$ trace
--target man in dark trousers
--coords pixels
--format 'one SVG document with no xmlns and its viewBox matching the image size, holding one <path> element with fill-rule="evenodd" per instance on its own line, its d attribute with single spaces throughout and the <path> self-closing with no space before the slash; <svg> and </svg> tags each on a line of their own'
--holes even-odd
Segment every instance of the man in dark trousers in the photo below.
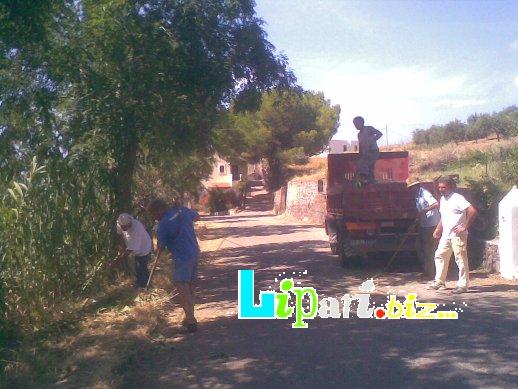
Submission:
<svg viewBox="0 0 518 389">
<path fill-rule="evenodd" d="M 353 123 L 358 131 L 359 156 L 358 165 L 358 178 L 360 182 L 364 182 L 375 183 L 374 172 L 374 167 L 379 155 L 379 149 L 376 141 L 382 137 L 382 133 L 378 130 L 371 126 L 365 126 L 363 117 L 358 116 L 353 119 Z"/>
<path fill-rule="evenodd" d="M 194 221 L 198 220 L 199 216 L 197 212 L 181 205 L 176 205 L 169 207 L 162 199 L 156 199 L 151 202 L 148 209 L 153 218 L 159 222 L 157 233 L 158 243 L 157 258 L 159 258 L 163 249 L 166 248 L 172 253 L 174 270 L 173 279 L 176 288 L 179 294 L 180 303 L 184 311 L 185 315 L 182 325 L 186 328 L 188 332 L 193 332 L 197 331 L 197 322 L 194 315 L 194 305 L 195 285 L 197 278 L 197 272 L 200 250 L 194 228 Z"/>
</svg>

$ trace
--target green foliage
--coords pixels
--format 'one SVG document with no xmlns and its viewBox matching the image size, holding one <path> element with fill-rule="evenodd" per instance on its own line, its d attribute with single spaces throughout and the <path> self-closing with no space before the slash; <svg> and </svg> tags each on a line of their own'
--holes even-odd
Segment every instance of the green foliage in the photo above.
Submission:
<svg viewBox="0 0 518 389">
<path fill-rule="evenodd" d="M 502 197 L 502 193 L 500 188 L 498 184 L 492 179 L 488 177 L 484 177 L 478 180 L 470 179 L 467 180 L 468 186 L 475 195 L 475 197 L 478 200 L 477 209 L 482 210 L 487 210 L 492 209 L 498 206 L 498 204 Z"/>
<path fill-rule="evenodd" d="M 75 167 L 72 158 L 59 161 L 49 161 L 46 166 L 38 165 L 35 158 L 27 170 L 3 192 L 0 207 L 0 234 L 2 267 L 0 277 L 3 281 L 6 306 L 2 319 L 11 326 L 18 325 L 36 327 L 52 319 L 51 312 L 55 304 L 95 286 L 102 278 L 110 251 L 111 239 L 109 232 L 113 223 L 113 215 L 109 208 L 110 195 L 98 185 L 100 176 L 96 172 L 96 166 L 82 161 L 82 169 Z"/>
<path fill-rule="evenodd" d="M 422 129 L 416 129 L 412 135 L 413 142 L 418 145 L 437 145 L 453 142 L 457 143 L 464 140 L 476 140 L 486 138 L 493 135 L 505 138 L 518 135 L 518 108 L 515 106 L 511 106 L 501 111 L 491 114 L 474 114 L 469 116 L 466 123 L 456 120 L 444 125 L 433 125 L 426 130 Z"/>
<path fill-rule="evenodd" d="M 269 91 L 263 95 L 260 109 L 256 112 L 250 112 L 239 114 L 234 117 L 234 127 L 244 135 L 245 151 L 243 155 L 248 161 L 256 161 L 262 158 L 266 159 L 267 165 L 265 181 L 270 191 L 274 191 L 284 184 L 289 177 L 290 173 L 288 165 L 305 163 L 308 157 L 322 152 L 331 138 L 335 134 L 339 124 L 340 106 L 332 106 L 322 93 L 316 93 L 294 89 Z"/>
<path fill-rule="evenodd" d="M 226 202 L 226 196 L 224 191 L 218 188 L 214 188 L 209 191 L 209 196 L 208 205 L 210 214 L 213 214 L 217 212 L 223 212 L 227 210 Z"/>
<path fill-rule="evenodd" d="M 114 217 L 118 211 L 130 211 L 136 182 L 143 197 L 151 194 L 153 176 L 177 193 L 194 192 L 200 178 L 205 177 L 216 142 L 213 131 L 223 110 L 233 101 L 237 110 L 256 108 L 263 91 L 274 87 L 291 85 L 295 78 L 286 68 L 286 59 L 276 54 L 273 46 L 267 41 L 252 0 L 197 2 L 108 0 L 94 1 L 43 0 L 30 2 L 14 0 L 0 3 L 0 194 L 4 200 L 0 206 L 0 218 L 3 267 L 1 275 L 7 286 L 4 290 L 9 319 L 35 323 L 49 312 L 52 305 L 96 283 L 101 274 L 100 269 L 110 251 Z M 31 177 L 29 167 L 34 156 L 46 168 Z M 139 152 L 146 148 L 149 159 L 139 164 Z"/>
<path fill-rule="evenodd" d="M 460 172 L 464 170 L 471 175 L 467 179 L 482 183 L 480 185 L 487 186 L 486 180 L 493 181 L 501 188 L 505 189 L 518 183 L 518 147 L 515 143 L 511 147 L 503 148 L 504 147 L 490 149 L 485 151 L 477 150 L 470 151 L 454 161 L 446 164 L 443 168 L 445 171 Z"/>
<path fill-rule="evenodd" d="M 492 178 L 486 176 L 476 180 L 474 179 L 467 179 L 468 186 L 472 192 L 478 203 L 474 204 L 478 211 L 478 219 L 474 224 L 475 229 L 482 239 L 492 239 L 497 235 L 498 227 L 498 204 L 503 197 L 503 193 L 498 183 Z"/>
<path fill-rule="evenodd" d="M 138 166 L 134 176 L 135 186 L 135 193 L 134 202 L 137 204 L 144 204 L 151 198 L 159 197 L 170 203 L 185 196 L 196 197 L 201 187 L 201 180 L 206 179 L 212 171 L 212 157 L 197 153 L 193 153 L 189 155 L 181 155 L 165 152 L 150 154 L 150 149 L 144 145 L 141 148 Z"/>
<path fill-rule="evenodd" d="M 224 212 L 235 207 L 239 205 L 239 194 L 237 189 L 231 188 L 224 190 L 218 188 L 214 188 L 209 191 L 209 196 L 207 204 L 210 215 L 219 212 Z"/>
<path fill-rule="evenodd" d="M 514 185 L 518 185 L 518 147 L 507 149 L 502 149 L 498 152 L 501 162 L 497 171 L 498 177 L 504 182 Z"/>
</svg>

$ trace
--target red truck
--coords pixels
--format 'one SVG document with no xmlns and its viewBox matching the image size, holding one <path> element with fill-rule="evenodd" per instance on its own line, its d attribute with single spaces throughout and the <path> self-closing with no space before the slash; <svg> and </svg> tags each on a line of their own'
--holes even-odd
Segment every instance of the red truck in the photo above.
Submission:
<svg viewBox="0 0 518 389">
<path fill-rule="evenodd" d="M 332 252 L 339 255 L 343 267 L 360 265 L 363 257 L 367 254 L 400 251 L 413 252 L 419 254 L 416 228 L 411 228 L 417 217 L 415 198 L 415 189 L 408 189 L 406 183 L 409 173 L 409 157 L 406 151 L 398 152 L 381 152 L 375 168 L 375 177 L 378 183 L 358 185 L 354 178 L 357 170 L 358 153 L 328 154 L 328 163 L 326 201 L 327 209 L 325 225 Z"/>
</svg>

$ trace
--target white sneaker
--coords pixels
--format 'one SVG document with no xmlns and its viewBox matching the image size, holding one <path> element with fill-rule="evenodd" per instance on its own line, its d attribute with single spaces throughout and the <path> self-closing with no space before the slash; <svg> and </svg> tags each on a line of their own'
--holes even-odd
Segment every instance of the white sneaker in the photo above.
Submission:
<svg viewBox="0 0 518 389">
<path fill-rule="evenodd" d="M 434 281 L 426 286 L 426 289 L 431 290 L 445 290 L 446 288 L 444 284 L 439 282 Z"/>
</svg>

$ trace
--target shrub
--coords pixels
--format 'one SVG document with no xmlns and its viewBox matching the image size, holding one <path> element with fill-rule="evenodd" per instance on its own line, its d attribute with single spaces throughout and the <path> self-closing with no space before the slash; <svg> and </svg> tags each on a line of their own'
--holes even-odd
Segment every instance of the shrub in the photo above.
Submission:
<svg viewBox="0 0 518 389">
<path fill-rule="evenodd" d="M 0 275 L 3 285 L 4 310 L 2 319 L 10 326 L 35 328 L 52 319 L 53 307 L 66 299 L 77 295 L 98 283 L 106 272 L 106 266 L 112 244 L 110 232 L 113 226 L 113 215 L 110 209 L 111 197 L 94 165 L 82 160 L 78 166 L 68 159 L 49 162 L 46 166 L 39 166 L 34 158 L 31 166 L 24 171 L 1 192 L 0 215 Z"/>
<path fill-rule="evenodd" d="M 510 184 L 516 185 L 518 182 L 518 147 L 507 149 L 501 149 L 499 154 L 501 162 L 498 167 L 497 172 L 498 177 L 504 182 Z"/>
<path fill-rule="evenodd" d="M 208 203 L 209 211 L 212 215 L 217 212 L 223 212 L 227 210 L 227 204 L 225 192 L 218 188 L 214 188 L 209 191 L 209 196 Z"/>
</svg>

